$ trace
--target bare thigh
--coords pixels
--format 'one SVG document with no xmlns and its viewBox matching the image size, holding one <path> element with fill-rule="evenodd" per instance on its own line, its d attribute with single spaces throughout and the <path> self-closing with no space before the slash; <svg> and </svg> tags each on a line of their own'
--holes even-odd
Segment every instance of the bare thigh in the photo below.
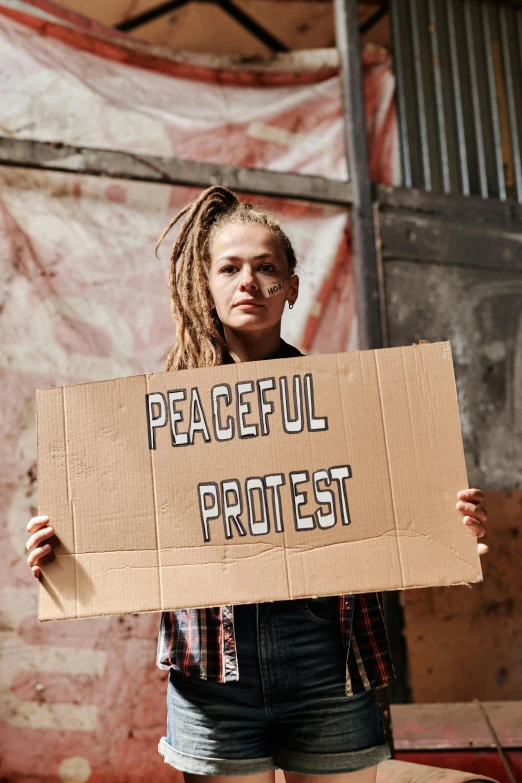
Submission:
<svg viewBox="0 0 522 783">
<path fill-rule="evenodd" d="M 199 775 L 183 772 L 185 783 L 275 783 L 275 770 L 263 773 L 248 775 L 221 776 L 219 775 Z M 366 783 L 366 781 L 361 781 L 361 783 Z M 355 783 L 359 783 L 357 780 Z"/>
<path fill-rule="evenodd" d="M 184 772 L 185 783 L 283 783 L 283 774 L 285 783 L 376 783 L 377 772 L 378 766 L 365 769 L 349 773 L 325 775 L 307 775 L 287 772 L 275 771 L 252 775 L 238 776 L 228 776 L 196 775 Z"/>
<path fill-rule="evenodd" d="M 375 783 L 376 781 L 378 766 L 368 768 L 350 773 L 345 773 L 322 775 L 308 775 L 286 772 L 284 774 L 286 783 Z"/>
</svg>

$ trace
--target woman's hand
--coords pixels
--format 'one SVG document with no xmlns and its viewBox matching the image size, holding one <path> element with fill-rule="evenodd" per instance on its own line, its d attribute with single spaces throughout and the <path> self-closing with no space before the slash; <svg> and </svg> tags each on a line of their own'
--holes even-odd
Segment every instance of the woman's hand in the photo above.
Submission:
<svg viewBox="0 0 522 783">
<path fill-rule="evenodd" d="M 39 579 L 40 573 L 39 560 L 51 552 L 51 545 L 44 543 L 46 539 L 54 535 L 54 530 L 49 524 L 49 517 L 45 516 L 38 516 L 31 518 L 26 529 L 32 534 L 26 544 L 26 548 L 30 553 L 28 557 L 28 563 L 35 577 Z"/>
<path fill-rule="evenodd" d="M 457 495 L 458 499 L 457 505 L 457 509 L 464 514 L 463 521 L 475 534 L 478 538 L 482 538 L 486 533 L 487 511 L 482 502 L 484 498 L 484 493 L 479 489 L 473 488 L 460 491 Z M 488 547 L 486 544 L 478 543 L 479 556 L 488 552 Z"/>
</svg>

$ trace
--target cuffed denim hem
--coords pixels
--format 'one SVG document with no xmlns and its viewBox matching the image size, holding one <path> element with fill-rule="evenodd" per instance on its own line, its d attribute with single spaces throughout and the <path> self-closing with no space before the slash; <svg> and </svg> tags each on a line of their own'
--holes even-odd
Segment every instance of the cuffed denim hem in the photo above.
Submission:
<svg viewBox="0 0 522 783">
<path fill-rule="evenodd" d="M 180 771 L 200 775 L 225 775 L 229 776 L 255 774 L 276 769 L 271 757 L 235 759 L 226 759 L 192 756 L 176 750 L 168 743 L 166 737 L 162 737 L 158 746 L 158 750 L 166 763 Z"/>
<path fill-rule="evenodd" d="M 165 737 L 162 737 L 157 749 L 166 763 L 180 771 L 199 775 L 245 775 L 261 773 L 279 768 L 293 773 L 313 775 L 323 775 L 353 772 L 376 766 L 382 762 L 391 758 L 392 754 L 387 743 L 352 752 L 319 754 L 280 750 L 274 760 L 270 757 L 237 759 L 226 759 L 192 756 L 176 750 L 169 745 Z"/>
<path fill-rule="evenodd" d="M 319 754 L 290 751 L 279 749 L 273 761 L 279 768 L 292 773 L 313 775 L 324 775 L 354 772 L 375 766 L 392 757 L 388 743 L 355 751 L 340 753 L 323 753 Z"/>
</svg>

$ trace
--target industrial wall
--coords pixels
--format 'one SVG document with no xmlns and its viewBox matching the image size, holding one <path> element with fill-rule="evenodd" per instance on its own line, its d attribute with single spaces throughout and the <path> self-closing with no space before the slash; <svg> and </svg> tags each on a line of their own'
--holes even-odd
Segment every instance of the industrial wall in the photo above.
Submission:
<svg viewBox="0 0 522 783">
<path fill-rule="evenodd" d="M 485 504 L 489 514 L 487 542 L 491 551 L 483 557 L 484 582 L 477 586 L 406 591 L 402 595 L 412 701 L 418 702 L 455 702 L 476 699 L 495 701 L 522 699 L 522 576 L 520 566 L 522 551 L 522 273 L 520 243 L 522 232 L 522 210 L 514 203 L 491 200 L 438 197 L 413 191 L 383 193 L 379 221 L 382 240 L 388 340 L 394 346 L 422 340 L 451 340 L 469 485 L 486 490 Z"/>
</svg>

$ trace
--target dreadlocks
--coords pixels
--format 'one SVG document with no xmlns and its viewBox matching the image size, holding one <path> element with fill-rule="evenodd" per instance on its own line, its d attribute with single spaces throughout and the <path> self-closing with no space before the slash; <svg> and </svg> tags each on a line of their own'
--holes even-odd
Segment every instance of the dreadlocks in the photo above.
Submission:
<svg viewBox="0 0 522 783">
<path fill-rule="evenodd" d="M 228 352 L 221 325 L 213 304 L 208 283 L 210 260 L 209 248 L 213 235 L 227 223 L 256 223 L 267 227 L 281 239 L 286 254 L 290 274 L 295 273 L 296 257 L 290 241 L 280 225 L 268 212 L 256 209 L 252 204 L 239 201 L 231 191 L 221 186 L 212 186 L 206 190 L 195 200 L 183 208 L 169 223 L 157 243 L 156 253 L 160 244 L 172 228 L 181 218 L 185 219 L 172 247 L 169 262 L 169 284 L 171 299 L 171 310 L 176 323 L 177 341 L 167 356 L 165 370 L 184 369 L 213 366 L 222 364 Z"/>
</svg>

